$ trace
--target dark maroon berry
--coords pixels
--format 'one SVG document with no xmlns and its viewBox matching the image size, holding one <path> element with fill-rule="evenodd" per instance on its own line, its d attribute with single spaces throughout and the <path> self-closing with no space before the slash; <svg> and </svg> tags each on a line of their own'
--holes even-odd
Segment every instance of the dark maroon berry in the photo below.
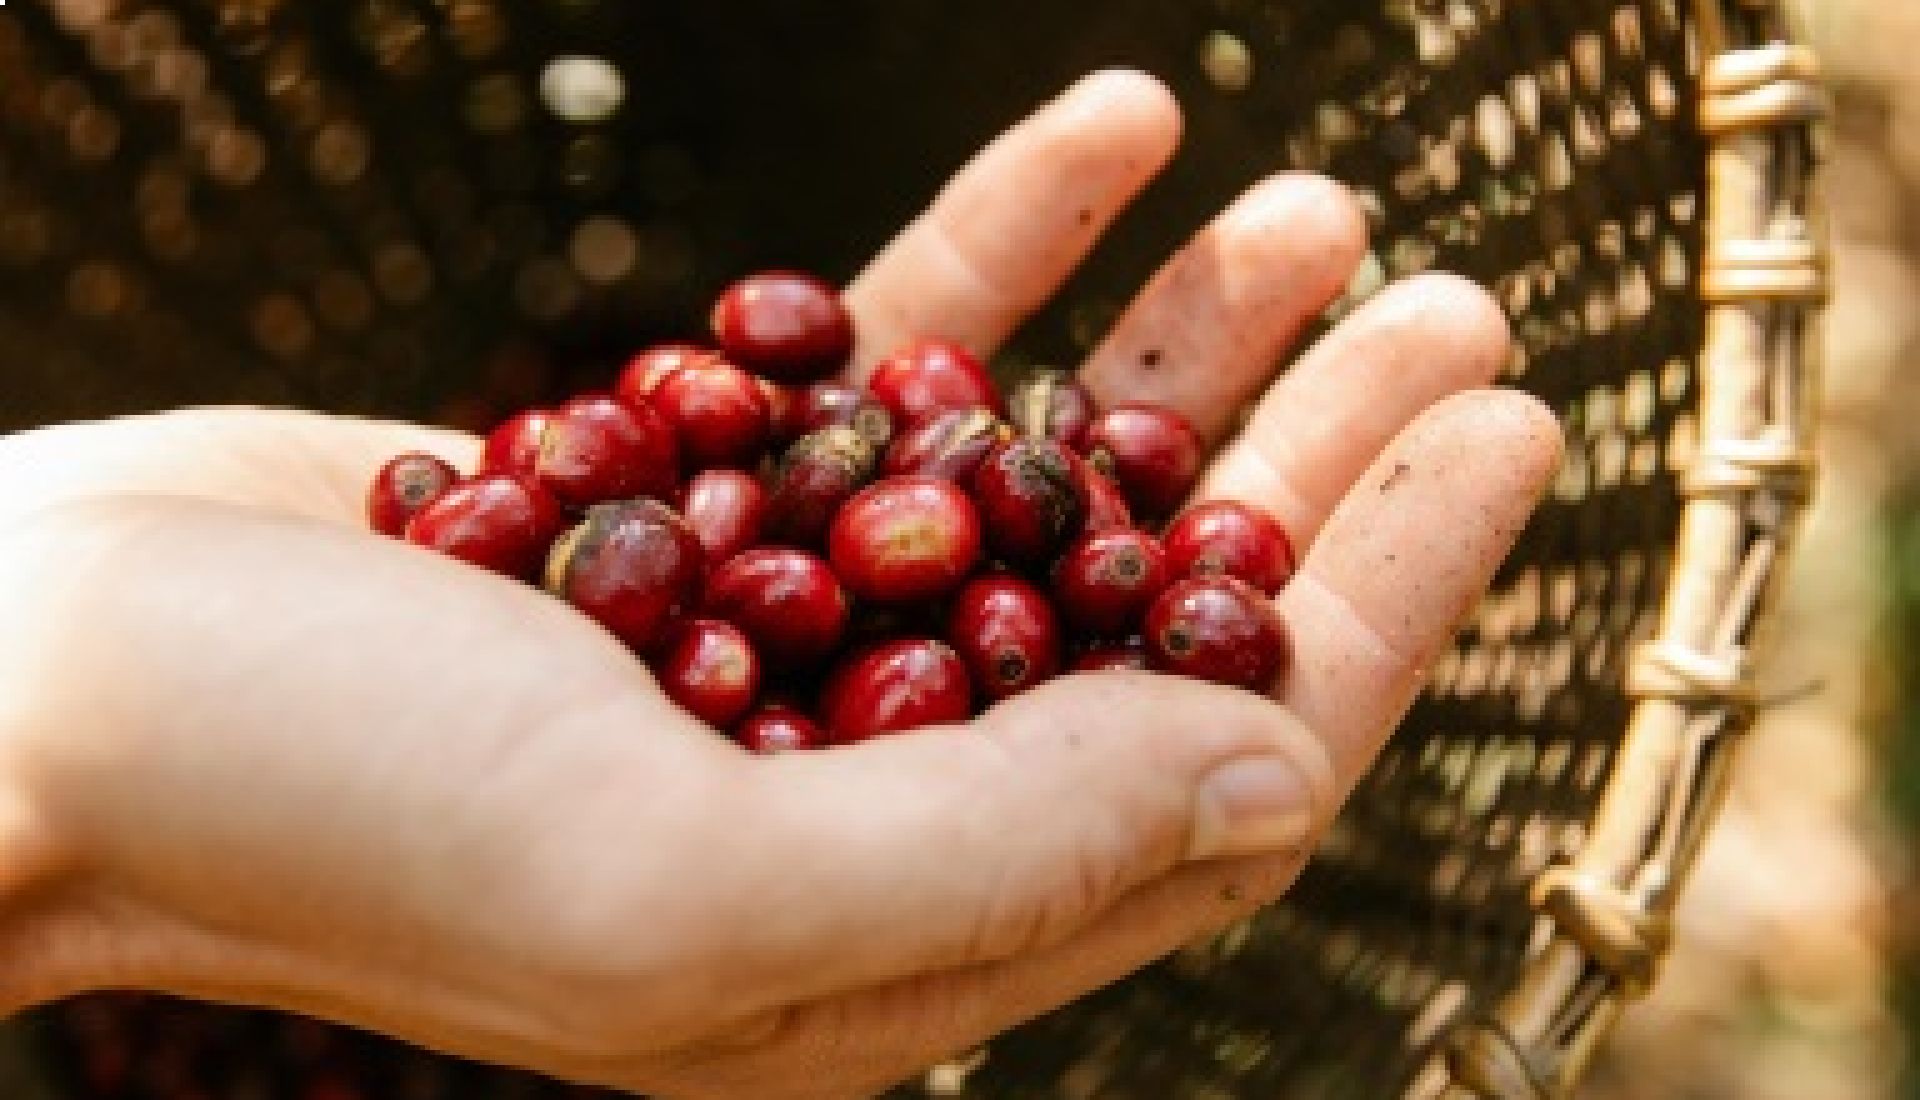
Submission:
<svg viewBox="0 0 1920 1100">
<path fill-rule="evenodd" d="M 605 396 L 588 396 L 575 399 L 555 410 L 543 438 L 536 466 L 537 479 L 564 504 L 577 508 L 640 497 L 669 498 L 678 486 L 680 475 L 680 449 L 673 425 L 647 404 L 630 404 Z"/>
<path fill-rule="evenodd" d="M 765 526 L 769 541 L 805 547 L 818 547 L 823 543 L 831 523 L 844 504 L 871 479 L 878 461 L 874 446 L 852 428 L 831 427 L 806 435 L 789 450 L 772 477 Z"/>
<path fill-rule="evenodd" d="M 718 565 L 759 543 L 765 515 L 767 498 L 765 490 L 755 476 L 736 470 L 708 470 L 695 476 L 685 487 L 681 510 L 683 517 L 706 549 L 710 563 Z"/>
<path fill-rule="evenodd" d="M 808 432 L 802 421 L 803 408 L 802 392 L 798 389 L 763 378 L 756 377 L 755 381 L 769 409 L 770 445 L 782 451 Z"/>
<path fill-rule="evenodd" d="M 1092 394 L 1072 375 L 1064 371 L 1046 370 L 1034 374 L 1015 387 L 1008 401 L 1009 417 L 1013 425 L 1022 435 L 1056 441 L 1076 451 L 1083 450 L 1088 431 L 1097 413 Z"/>
<path fill-rule="evenodd" d="M 1068 549 L 1054 568 L 1053 592 L 1061 614 L 1072 629 L 1081 636 L 1108 637 L 1136 631 L 1147 610 L 1171 582 L 1163 547 L 1153 535 L 1133 529 L 1115 529 L 1086 535 Z"/>
<path fill-rule="evenodd" d="M 736 741 L 748 750 L 763 755 L 819 749 L 827 746 L 827 736 L 820 726 L 799 710 L 789 706 L 769 705 L 750 715 L 738 725 L 734 735 Z"/>
<path fill-rule="evenodd" d="M 970 498 L 954 484 L 929 477 L 886 479 L 860 492 L 841 509 L 829 533 L 829 557 L 837 574 L 857 598 L 883 603 L 907 603 L 938 598 L 956 588 L 981 560 L 981 520 Z"/>
<path fill-rule="evenodd" d="M 1165 544 L 1169 566 L 1176 577 L 1232 576 L 1270 595 L 1277 593 L 1290 579 L 1296 566 L 1291 543 L 1280 524 L 1264 511 L 1237 501 L 1212 501 L 1197 505 L 1178 516 L 1166 531 Z"/>
<path fill-rule="evenodd" d="M 652 653 L 668 640 L 676 628 L 699 608 L 707 571 L 705 550 L 687 524 L 669 508 L 654 500 L 638 500 L 597 505 L 589 509 L 584 520 L 555 544 L 545 573 L 547 590 L 567 600 L 641 654 Z"/>
<path fill-rule="evenodd" d="M 723 731 L 731 728 L 748 712 L 758 694 L 761 676 L 760 662 L 745 634 L 731 624 L 709 619 L 692 619 L 676 629 L 655 663 L 655 675 L 665 694 L 699 720 Z"/>
<path fill-rule="evenodd" d="M 851 603 L 839 579 L 824 560 L 800 550 L 782 547 L 754 548 L 726 562 L 711 576 L 707 594 L 706 613 L 736 624 L 747 634 L 772 668 L 787 670 L 806 668 L 825 660 L 839 646 L 847 630 Z"/>
<path fill-rule="evenodd" d="M 762 458 L 771 434 L 771 413 L 758 381 L 730 363 L 716 359 L 683 367 L 662 379 L 651 396 L 651 405 L 674 425 L 685 466 L 693 471 L 719 467 L 752 468 Z"/>
<path fill-rule="evenodd" d="M 668 376 L 684 367 L 704 364 L 720 359 L 717 352 L 687 344 L 667 344 L 644 350 L 632 358 L 617 380 L 614 391 L 616 397 L 631 404 L 643 404 L 650 400 L 661 382 Z"/>
<path fill-rule="evenodd" d="M 988 700 L 997 701 L 1035 686 L 1059 674 L 1062 646 L 1060 625 L 1046 594 L 1028 582 L 1010 574 L 988 574 L 972 580 L 953 598 L 946 638 L 968 665 L 974 682 Z"/>
<path fill-rule="evenodd" d="M 1291 651 L 1285 627 L 1268 597 L 1250 585 L 1228 576 L 1178 581 L 1158 599 L 1147 615 L 1145 634 L 1150 660 L 1155 669 L 1263 693 L 1270 691 L 1287 664 Z"/>
<path fill-rule="evenodd" d="M 812 381 L 842 369 L 854 347 L 853 323 L 836 290 L 815 277 L 792 271 L 769 271 L 753 275 L 731 286 L 716 303 L 711 320 L 714 334 L 729 359 L 757 373 L 781 382 Z"/>
<path fill-rule="evenodd" d="M 896 425 L 914 425 L 941 412 L 984 407 L 999 415 L 1003 410 L 1000 397 L 982 362 L 960 345 L 944 340 L 920 340 L 899 351 L 876 366 L 869 379 L 867 388 L 891 411 Z"/>
<path fill-rule="evenodd" d="M 479 474 L 512 474 L 525 477 L 534 477 L 541 444 L 552 415 L 548 409 L 534 409 L 521 412 L 501 424 L 487 437 L 479 465 Z"/>
<path fill-rule="evenodd" d="M 1094 467 L 1114 479 L 1138 514 L 1157 519 L 1170 515 L 1188 498 L 1201 472 L 1204 454 L 1200 438 L 1186 418 L 1167 408 L 1129 403 L 1112 409 L 1095 421 L 1087 436 L 1087 454 Z"/>
<path fill-rule="evenodd" d="M 1137 638 L 1122 642 L 1097 645 L 1081 653 L 1070 665 L 1069 672 L 1128 671 L 1146 671 L 1149 667 L 1149 661 L 1143 641 Z"/>
<path fill-rule="evenodd" d="M 1011 429 L 989 410 L 981 408 L 940 412 L 898 436 L 888 450 L 882 468 L 883 476 L 931 476 L 967 485 L 993 448 L 1011 438 Z"/>
<path fill-rule="evenodd" d="M 407 540 L 474 565 L 522 580 L 536 576 L 549 548 L 565 527 L 565 514 L 557 502 L 538 485 L 511 475 L 488 475 L 457 483 L 420 510 L 405 528 Z"/>
<path fill-rule="evenodd" d="M 1073 469 L 1071 452 L 1052 440 L 1022 438 L 1000 445 L 984 460 L 971 480 L 989 545 L 999 559 L 1025 568 L 1047 565 L 1085 528 L 1086 504 Z"/>
<path fill-rule="evenodd" d="M 801 435 L 832 426 L 852 427 L 877 448 L 885 448 L 894 435 L 896 427 L 892 415 L 882 403 L 872 395 L 837 380 L 814 382 L 799 394 L 797 417 Z"/>
<path fill-rule="evenodd" d="M 972 712 L 972 690 L 964 662 L 950 646 L 932 639 L 905 639 L 877 645 L 852 655 L 830 675 L 822 695 L 822 720 L 834 744 L 856 743 L 877 736 L 966 720 Z"/>
<path fill-rule="evenodd" d="M 386 463 L 377 473 L 367 497 L 367 513 L 370 526 L 378 533 L 392 537 L 402 537 L 408 523 L 424 507 L 460 480 L 458 472 L 448 463 L 434 455 L 415 452 L 400 455 Z"/>
</svg>

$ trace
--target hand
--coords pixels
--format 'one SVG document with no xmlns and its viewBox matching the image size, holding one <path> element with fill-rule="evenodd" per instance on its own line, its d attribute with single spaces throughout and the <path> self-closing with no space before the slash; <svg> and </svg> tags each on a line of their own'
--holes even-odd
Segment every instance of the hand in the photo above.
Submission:
<svg viewBox="0 0 1920 1100">
<path fill-rule="evenodd" d="M 284 1008 L 362 1025 L 451 1052 L 672 1097 L 836 1097 L 869 1093 L 1244 916 L 1284 892 L 1508 548 L 1558 459 L 1558 429 L 1530 397 L 1485 389 L 1508 353 L 1503 317 L 1480 291 L 1453 277 L 1422 277 L 1385 290 L 1271 382 L 1271 368 L 1345 284 L 1365 248 L 1363 217 L 1343 189 L 1317 178 L 1281 175 L 1250 190 L 1154 278 L 1084 368 L 1100 398 L 1160 401 L 1184 410 L 1220 449 L 1201 493 L 1270 508 L 1311 552 L 1280 604 L 1297 641 L 1297 666 L 1269 698 L 1168 678 L 1120 673 L 1066 678 L 996 708 L 972 724 L 817 754 L 751 758 L 676 710 L 617 642 L 548 596 L 360 530 L 362 488 L 384 457 L 421 446 L 471 466 L 474 440 L 423 429 L 280 412 L 199 411 L 51 429 L 0 441 L 0 592 L 0 1009 L 86 990 L 129 987 Z M 1107 224 L 1171 156 L 1181 121 L 1166 90 L 1138 74 L 1093 76 L 986 149 L 850 288 L 866 364 L 910 334 L 942 333 L 989 353 L 1062 281 Z M 1257 411 L 1236 435 L 1235 412 L 1258 395 Z"/>
</svg>

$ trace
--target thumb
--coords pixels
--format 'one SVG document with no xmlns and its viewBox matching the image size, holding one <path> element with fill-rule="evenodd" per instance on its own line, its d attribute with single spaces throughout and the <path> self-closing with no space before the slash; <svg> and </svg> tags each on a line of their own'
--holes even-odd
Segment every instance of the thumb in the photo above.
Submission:
<svg viewBox="0 0 1920 1100">
<path fill-rule="evenodd" d="M 1332 764 L 1322 744 L 1275 702 L 1247 693 L 1169 677 L 1107 672 L 1066 678 L 1000 706 L 972 725 L 867 743 L 857 749 L 773 759 L 758 771 L 755 825 L 780 842 L 714 861 L 748 876 L 737 887 L 760 904 L 783 897 L 782 919 L 759 928 L 762 974 L 792 966 L 790 998 L 813 997 L 938 969 L 1011 957 L 1064 940 L 1136 888 L 1185 863 L 1300 848 L 1332 812 L 1336 797 Z"/>
</svg>

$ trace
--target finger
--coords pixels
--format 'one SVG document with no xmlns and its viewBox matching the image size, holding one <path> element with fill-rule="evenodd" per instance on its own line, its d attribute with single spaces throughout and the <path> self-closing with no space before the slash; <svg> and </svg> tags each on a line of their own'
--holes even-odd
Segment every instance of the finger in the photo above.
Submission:
<svg viewBox="0 0 1920 1100">
<path fill-rule="evenodd" d="M 1330 790 L 1345 795 L 1410 703 L 1423 670 L 1448 642 L 1454 625 L 1484 589 L 1553 473 L 1560 435 L 1543 407 L 1520 394 L 1482 391 L 1445 400 L 1406 429 L 1340 508 L 1302 575 L 1281 602 L 1298 645 L 1297 665 L 1280 694 L 1334 761 Z M 747 1075 L 774 1065 L 833 1061 L 879 1084 L 887 1083 L 1123 976 L 1200 935 L 1215 932 L 1277 898 L 1298 876 L 1311 838 L 1260 856 L 1199 863 L 1143 885 L 1090 921 L 1079 934 L 1021 956 L 877 987 L 782 1016 L 761 1046 L 728 1057 L 725 1072 Z M 1314 835 L 1329 823 L 1338 799 L 1315 801 Z"/>
<path fill-rule="evenodd" d="M 465 472 L 475 468 L 480 442 L 464 433 L 403 424 L 271 409 L 209 408 L 130 417 L 29 432 L 0 439 L 0 477 L 19 488 L 3 504 L 13 516 L 98 494 L 155 493 L 266 509 L 283 514 L 365 526 L 365 493 L 380 465 L 396 455 L 410 450 L 437 454 Z"/>
<path fill-rule="evenodd" d="M 953 339 L 983 355 L 990 354 L 1021 321 L 1055 292 L 1121 210 L 1171 158 L 1182 128 L 1179 107 L 1163 84 L 1142 73 L 1112 69 L 1086 78 L 992 143 L 953 178 L 929 209 L 890 243 L 846 292 L 860 335 L 852 375 L 859 382 L 873 363 L 913 337 L 935 335 Z"/>
<path fill-rule="evenodd" d="M 1348 190 L 1324 177 L 1289 173 L 1272 178 L 1250 190 L 1167 263 L 1132 304 L 1088 362 L 1082 376 L 1104 405 L 1141 400 L 1183 412 L 1211 442 L 1229 430 L 1238 410 L 1270 378 L 1286 350 L 1343 289 L 1366 249 L 1366 219 Z"/>
<path fill-rule="evenodd" d="M 1265 395 L 1240 435 L 1217 457 L 1197 494 L 1204 499 L 1238 499 L 1271 511 L 1302 549 L 1312 543 L 1333 509 L 1384 447 L 1423 411 L 1447 395 L 1490 382 L 1506 360 L 1510 345 L 1506 318 L 1483 289 L 1457 276 L 1436 273 L 1416 277 L 1383 290 L 1310 350 Z"/>
<path fill-rule="evenodd" d="M 1271 702 L 1248 693 L 1150 675 L 1114 673 L 1065 679 L 1004 705 L 963 731 L 923 733 L 828 754 L 767 762 L 735 845 L 714 853 L 708 885 L 738 894 L 741 906 L 783 915 L 761 927 L 724 929 L 725 953 L 763 975 L 785 1004 L 928 970 L 1015 956 L 1067 937 L 1135 887 L 1185 862 L 1296 845 L 1326 810 L 1332 777 L 1314 739 Z"/>
</svg>

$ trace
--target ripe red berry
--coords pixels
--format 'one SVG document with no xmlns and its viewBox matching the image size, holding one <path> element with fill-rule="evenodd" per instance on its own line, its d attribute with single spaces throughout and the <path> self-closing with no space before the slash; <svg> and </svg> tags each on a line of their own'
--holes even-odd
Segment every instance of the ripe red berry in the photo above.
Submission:
<svg viewBox="0 0 1920 1100">
<path fill-rule="evenodd" d="M 1170 515 L 1189 496 L 1200 473 L 1205 454 L 1197 432 L 1185 418 L 1168 408 L 1131 403 L 1113 408 L 1094 422 L 1087 435 L 1088 456 L 1096 468 L 1115 479 L 1136 511 L 1154 518 Z"/>
<path fill-rule="evenodd" d="M 1135 638 L 1123 642 L 1104 644 L 1087 649 L 1072 662 L 1069 668 L 1070 673 L 1109 671 L 1144 671 L 1150 667 L 1143 640 Z"/>
<path fill-rule="evenodd" d="M 974 473 L 972 486 L 990 547 L 999 558 L 1015 565 L 1031 567 L 1049 564 L 1071 540 L 1079 536 L 1085 527 L 1086 504 L 1067 449 L 1052 440 L 1020 438 L 996 447 Z"/>
<path fill-rule="evenodd" d="M 816 722 L 795 708 L 776 704 L 763 707 L 743 720 L 735 730 L 735 740 L 750 751 L 761 754 L 811 750 L 826 747 L 827 735 Z"/>
<path fill-rule="evenodd" d="M 1062 644 L 1059 621 L 1045 593 L 1028 582 L 1010 574 L 989 574 L 972 579 L 954 598 L 945 636 L 969 667 L 973 680 L 987 699 L 997 701 L 1035 686 L 1059 674 Z"/>
<path fill-rule="evenodd" d="M 760 662 L 745 634 L 731 624 L 709 619 L 693 619 L 674 631 L 654 667 L 656 677 L 666 695 L 704 723 L 722 730 L 730 729 L 749 711 L 758 693 L 761 676 Z"/>
<path fill-rule="evenodd" d="M 640 653 L 651 653 L 670 638 L 675 628 L 699 607 L 707 571 L 705 550 L 687 524 L 667 506 L 649 499 L 597 505 L 589 509 L 584 520 L 555 544 L 546 569 L 546 588 L 568 601 Z"/>
<path fill-rule="evenodd" d="M 1132 513 L 1124 495 L 1111 478 L 1101 473 L 1087 460 L 1076 454 L 1070 456 L 1077 481 L 1087 506 L 1085 531 L 1094 532 L 1132 528 L 1134 524 Z"/>
<path fill-rule="evenodd" d="M 871 478 L 878 460 L 874 446 L 852 428 L 830 427 L 807 435 L 790 448 L 771 479 L 765 527 L 769 540 L 804 547 L 821 546 L 832 521 L 845 503 Z"/>
<path fill-rule="evenodd" d="M 1072 545 L 1056 564 L 1052 588 L 1062 616 L 1074 631 L 1083 636 L 1108 637 L 1125 634 L 1137 629 L 1145 613 L 1172 580 L 1162 546 L 1151 534 L 1133 529 L 1116 529 L 1088 534 Z"/>
<path fill-rule="evenodd" d="M 853 428 L 877 448 L 884 448 L 894 435 L 895 425 L 892 415 L 874 396 L 838 380 L 826 380 L 813 383 L 800 392 L 795 418 L 801 436 L 833 425 Z"/>
<path fill-rule="evenodd" d="M 993 448 L 1011 437 L 1011 429 L 989 410 L 982 408 L 939 412 L 898 436 L 888 450 L 881 470 L 885 476 L 924 475 L 967 484 Z"/>
<path fill-rule="evenodd" d="M 534 476 L 542 439 L 551 419 L 550 410 L 534 409 L 521 412 L 501 424 L 487 437 L 479 465 L 479 474 L 511 474 L 528 477 Z"/>
<path fill-rule="evenodd" d="M 998 414 L 1003 411 L 1000 396 L 981 361 L 960 345 L 945 340 L 922 340 L 905 347 L 877 365 L 869 378 L 868 389 L 892 412 L 896 425 L 911 425 L 945 411 L 985 408 Z"/>
<path fill-rule="evenodd" d="M 981 523 L 973 503 L 958 486 L 934 478 L 912 477 L 883 480 L 861 491 L 841 509 L 829 532 L 829 556 L 834 569 L 855 597 L 882 603 L 902 603 L 934 599 L 954 590 L 978 564 L 981 554 Z"/>
<path fill-rule="evenodd" d="M 1270 595 L 1277 593 L 1290 579 L 1296 566 L 1291 543 L 1282 527 L 1265 511 L 1234 501 L 1212 501 L 1197 505 L 1178 516 L 1167 530 L 1165 541 L 1169 567 L 1176 577 L 1232 576 Z"/>
<path fill-rule="evenodd" d="M 802 406 L 802 391 L 764 378 L 756 377 L 755 382 L 768 407 L 770 431 L 769 442 L 774 448 L 785 449 L 807 432 L 801 422 Z"/>
<path fill-rule="evenodd" d="M 678 485 L 680 472 L 680 449 L 673 425 L 647 404 L 627 404 L 607 396 L 591 395 L 574 399 L 554 411 L 542 441 L 536 467 L 538 480 L 564 504 L 580 509 L 602 502 L 642 497 L 668 498 Z"/>
<path fill-rule="evenodd" d="M 565 528 L 565 513 L 551 495 L 530 481 L 510 475 L 488 475 L 457 483 L 420 510 L 406 527 L 407 540 L 457 559 L 515 578 L 528 579 L 537 574 L 550 546 Z"/>
<path fill-rule="evenodd" d="M 768 495 L 756 477 L 738 470 L 709 470 L 696 475 L 685 487 L 681 514 L 706 549 L 709 561 L 717 566 L 760 542 Z"/>
<path fill-rule="evenodd" d="M 1155 669 L 1264 693 L 1270 690 L 1288 662 L 1291 647 L 1284 626 L 1269 598 L 1255 588 L 1229 576 L 1178 581 L 1157 600 L 1147 615 L 1145 636 L 1151 663 Z"/>
<path fill-rule="evenodd" d="M 963 721 L 971 715 L 972 691 L 964 662 L 950 646 L 932 639 L 906 639 L 883 643 L 854 654 L 832 673 L 822 694 L 822 720 L 834 744 L 856 743 L 875 737 L 943 723 Z"/>
<path fill-rule="evenodd" d="M 452 466 L 436 456 L 415 452 L 400 455 L 386 463 L 377 473 L 367 497 L 367 514 L 371 528 L 384 535 L 397 538 L 404 534 L 407 524 L 419 511 L 459 480 L 459 474 Z"/>
<path fill-rule="evenodd" d="M 1077 451 L 1083 449 L 1087 433 L 1097 413 L 1092 394 L 1072 375 L 1064 371 L 1046 370 L 1032 375 L 1015 387 L 1008 401 L 1010 420 L 1020 433 L 1034 438 L 1051 439 Z"/>
<path fill-rule="evenodd" d="M 802 550 L 781 547 L 762 547 L 746 551 L 722 564 L 708 581 L 706 613 L 733 623 L 747 634 L 772 668 L 790 670 L 816 665 L 833 653 L 846 634 L 851 606 L 845 588 L 825 561 Z"/>
<path fill-rule="evenodd" d="M 673 424 L 686 468 L 694 470 L 722 467 L 746 468 L 754 466 L 764 454 L 771 432 L 771 412 L 757 380 L 732 364 L 716 359 L 682 367 L 663 378 L 655 389 L 649 403 Z"/>
<path fill-rule="evenodd" d="M 688 344 L 675 343 L 649 348 L 634 356 L 622 372 L 614 388 L 615 396 L 631 404 L 643 404 L 650 399 L 661 382 L 668 376 L 682 368 L 714 361 L 719 358 L 718 352 Z"/>
<path fill-rule="evenodd" d="M 812 276 L 790 271 L 767 271 L 734 283 L 717 301 L 711 319 L 713 332 L 728 358 L 757 373 L 784 382 L 815 380 L 840 370 L 850 355 L 855 341 L 852 320 L 834 288 Z"/>
</svg>

